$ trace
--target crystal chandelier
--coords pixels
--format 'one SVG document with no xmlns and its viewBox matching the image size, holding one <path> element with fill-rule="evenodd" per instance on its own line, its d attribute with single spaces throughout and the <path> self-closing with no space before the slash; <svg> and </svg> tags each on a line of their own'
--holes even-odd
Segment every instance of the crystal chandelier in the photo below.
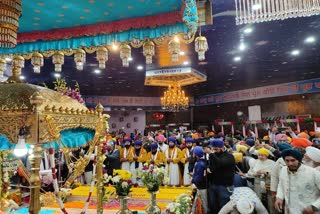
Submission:
<svg viewBox="0 0 320 214">
<path fill-rule="evenodd" d="M 77 70 L 83 71 L 81 70 L 83 70 L 83 66 L 86 60 L 86 53 L 83 49 L 79 48 L 80 49 L 77 49 L 74 55 L 74 62 L 75 60 Z"/>
<path fill-rule="evenodd" d="M 238 25 L 251 23 L 255 23 L 267 21 L 289 19 L 287 18 L 305 17 L 320 14 L 320 0 L 258 0 L 235 0 L 236 12 L 236 24 Z"/>
<path fill-rule="evenodd" d="M 179 60 L 180 47 L 180 43 L 179 38 L 175 37 L 174 36 L 174 40 L 173 38 L 169 43 L 169 52 L 172 56 L 172 62 L 178 62 Z"/>
<path fill-rule="evenodd" d="M 205 53 L 208 49 L 208 45 L 206 37 L 202 36 L 200 31 L 200 33 L 199 38 L 198 36 L 195 40 L 195 50 L 198 54 L 198 60 L 202 61 L 205 60 Z"/>
<path fill-rule="evenodd" d="M 106 67 L 106 63 L 108 60 L 108 49 L 102 46 L 98 47 L 98 48 L 96 52 L 96 57 L 99 63 L 99 68 L 101 69 L 105 69 Z"/>
<path fill-rule="evenodd" d="M 153 42 L 152 41 L 148 41 L 144 43 L 143 48 L 143 54 L 146 58 L 146 64 L 152 64 L 152 58 L 155 54 L 155 46 Z"/>
<path fill-rule="evenodd" d="M 131 47 L 127 44 L 122 44 L 120 47 L 120 57 L 122 60 L 123 67 L 129 67 L 129 59 L 131 56 Z"/>
<path fill-rule="evenodd" d="M 179 85 L 175 85 L 177 86 L 169 86 L 167 90 L 164 93 L 163 97 L 161 97 L 161 104 L 163 108 L 169 111 L 176 112 L 177 112 L 180 110 L 185 110 L 188 108 L 189 104 L 189 98 L 185 96 L 185 94 L 184 92 Z"/>
<path fill-rule="evenodd" d="M 19 26 L 19 18 L 21 15 L 21 0 L 1 0 L 0 15 L 0 47 L 3 48 L 12 48 L 16 46 L 17 42 L 17 33 Z"/>
</svg>

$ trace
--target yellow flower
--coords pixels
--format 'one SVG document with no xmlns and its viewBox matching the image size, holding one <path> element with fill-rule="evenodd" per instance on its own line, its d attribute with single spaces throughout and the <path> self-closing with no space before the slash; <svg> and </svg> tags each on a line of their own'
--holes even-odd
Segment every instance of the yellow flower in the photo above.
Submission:
<svg viewBox="0 0 320 214">
<path fill-rule="evenodd" d="M 113 175 L 118 175 L 120 176 L 122 180 L 128 180 L 130 179 L 132 175 L 129 171 L 125 170 L 120 170 L 121 169 L 117 170 L 114 170 Z"/>
</svg>

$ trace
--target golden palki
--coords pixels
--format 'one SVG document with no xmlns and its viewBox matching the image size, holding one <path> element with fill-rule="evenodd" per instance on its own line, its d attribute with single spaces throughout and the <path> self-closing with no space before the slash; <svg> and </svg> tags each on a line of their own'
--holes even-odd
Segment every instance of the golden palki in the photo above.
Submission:
<svg viewBox="0 0 320 214">
<path fill-rule="evenodd" d="M 162 97 L 161 98 L 161 104 L 164 109 L 171 111 L 176 112 L 180 110 L 185 110 L 188 108 L 189 104 L 189 98 L 185 96 L 185 92 L 183 91 L 179 85 L 175 85 L 177 86 L 169 86 L 167 91 L 164 92 L 164 96 Z"/>
</svg>

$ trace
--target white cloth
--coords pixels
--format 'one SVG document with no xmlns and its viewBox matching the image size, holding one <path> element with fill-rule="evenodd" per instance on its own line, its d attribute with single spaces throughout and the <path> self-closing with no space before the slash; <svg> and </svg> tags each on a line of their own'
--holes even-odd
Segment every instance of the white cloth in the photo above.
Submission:
<svg viewBox="0 0 320 214">
<path fill-rule="evenodd" d="M 166 174 L 165 177 L 169 177 L 167 184 L 166 182 L 165 184 L 177 186 L 180 182 L 179 181 L 179 167 L 177 163 L 170 162 L 169 165 L 167 162 L 165 169 Z M 172 159 L 177 158 L 178 154 L 177 148 L 175 146 L 171 153 L 170 155 L 168 149 L 165 153 L 166 159 Z"/>
<path fill-rule="evenodd" d="M 131 163 L 128 161 L 124 161 L 126 162 L 122 162 L 121 167 L 122 170 L 125 170 L 130 171 L 130 167 Z M 132 152 L 132 148 L 130 147 L 129 149 L 125 148 L 124 147 L 124 151 L 123 155 L 125 159 L 126 158 L 128 157 L 130 152 Z"/>
<path fill-rule="evenodd" d="M 270 189 L 272 192 L 276 192 L 278 187 L 279 181 L 279 176 L 282 168 L 285 167 L 286 167 L 286 165 L 283 159 L 284 158 L 279 158 L 276 162 L 274 167 L 272 171 L 271 172 L 271 182 Z"/>
<path fill-rule="evenodd" d="M 87 171 L 89 172 L 84 172 L 84 179 L 86 184 L 89 185 L 90 185 L 92 180 L 93 174 L 93 172 L 91 171 Z"/>
<path fill-rule="evenodd" d="M 218 214 L 238 213 L 237 210 L 236 205 L 238 201 L 248 200 L 250 202 L 254 205 L 255 210 L 257 213 L 258 214 L 267 214 L 269 213 L 253 190 L 247 187 L 236 187 L 238 188 L 234 188 L 233 194 L 231 195 L 230 200 L 220 211 Z"/>
<path fill-rule="evenodd" d="M 303 165 L 301 165 L 297 171 L 297 172 L 293 173 L 289 171 L 287 167 L 283 167 L 280 173 L 280 179 L 277 191 L 277 198 L 285 201 L 285 214 L 291 214 L 302 213 L 303 209 L 312 205 L 320 210 L 320 175 L 319 171 L 318 171 L 313 168 Z M 320 213 L 320 211 L 314 213 Z"/>
<path fill-rule="evenodd" d="M 183 182 L 184 185 L 187 186 L 191 184 L 191 179 L 192 179 L 189 173 L 189 168 L 188 170 L 189 165 L 189 162 L 186 162 L 184 166 Z M 185 156 L 186 160 L 188 160 L 190 156 L 190 152 L 188 148 L 184 153 L 184 158 Z"/>
<path fill-rule="evenodd" d="M 164 153 L 166 152 L 169 146 L 167 144 L 163 143 L 162 145 L 158 144 L 158 151 L 160 151 Z"/>
</svg>

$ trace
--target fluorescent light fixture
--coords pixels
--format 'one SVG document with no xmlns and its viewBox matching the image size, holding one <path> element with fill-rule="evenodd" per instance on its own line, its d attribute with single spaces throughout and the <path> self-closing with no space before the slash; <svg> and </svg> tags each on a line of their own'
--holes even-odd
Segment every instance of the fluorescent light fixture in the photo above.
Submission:
<svg viewBox="0 0 320 214">
<path fill-rule="evenodd" d="M 244 51 L 246 48 L 246 46 L 242 41 L 239 46 L 239 50 L 242 51 Z"/>
<path fill-rule="evenodd" d="M 180 51 L 179 54 L 180 55 L 182 56 L 186 54 L 185 53 L 184 51 Z"/>
<path fill-rule="evenodd" d="M 311 36 L 309 38 L 308 36 L 305 40 L 305 43 L 314 43 L 316 41 L 315 37 Z"/>
<path fill-rule="evenodd" d="M 60 78 L 61 76 L 61 74 L 59 73 L 54 73 L 54 75 L 56 78 Z"/>
<path fill-rule="evenodd" d="M 128 61 L 133 61 L 133 59 L 134 58 L 130 57 L 129 56 Z"/>
<path fill-rule="evenodd" d="M 252 33 L 253 29 L 251 28 L 246 28 L 245 30 L 244 28 L 244 33 L 247 34 L 248 34 Z"/>
<path fill-rule="evenodd" d="M 96 70 L 95 68 L 94 73 L 99 74 L 101 73 L 101 70 L 97 69 Z"/>
<path fill-rule="evenodd" d="M 21 76 L 19 77 L 21 80 L 25 80 L 25 76 Z"/>
<path fill-rule="evenodd" d="M 184 65 L 188 65 L 190 63 L 188 61 L 184 61 L 183 64 Z"/>
<path fill-rule="evenodd" d="M 139 70 L 143 70 L 144 67 L 142 65 L 138 65 L 137 68 Z"/>
<path fill-rule="evenodd" d="M 296 56 L 300 54 L 300 51 L 298 50 L 293 50 L 291 53 L 291 55 Z"/>
<path fill-rule="evenodd" d="M 234 58 L 235 63 L 236 62 L 241 61 L 241 57 L 237 56 L 235 57 Z"/>
</svg>

